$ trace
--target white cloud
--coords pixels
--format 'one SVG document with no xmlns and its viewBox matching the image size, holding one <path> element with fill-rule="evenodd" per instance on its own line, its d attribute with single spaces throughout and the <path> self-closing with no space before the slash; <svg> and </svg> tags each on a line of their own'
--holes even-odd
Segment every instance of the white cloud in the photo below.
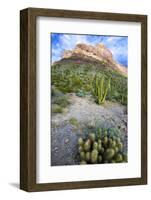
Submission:
<svg viewBox="0 0 151 200">
<path fill-rule="evenodd" d="M 87 43 L 88 45 L 89 41 L 87 40 L 87 36 L 81 35 L 67 35 L 65 34 L 61 36 L 60 41 L 61 39 L 61 44 L 63 49 L 69 49 L 69 50 L 74 48 L 76 45 L 76 44 L 81 43 Z"/>
</svg>

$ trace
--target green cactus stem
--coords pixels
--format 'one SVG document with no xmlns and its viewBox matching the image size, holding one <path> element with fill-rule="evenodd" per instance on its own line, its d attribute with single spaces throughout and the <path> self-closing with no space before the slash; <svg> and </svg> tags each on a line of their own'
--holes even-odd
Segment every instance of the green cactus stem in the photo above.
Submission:
<svg viewBox="0 0 151 200">
<path fill-rule="evenodd" d="M 84 160 L 83 159 L 80 163 L 80 165 L 84 165 L 88 163 Z"/>
<path fill-rule="evenodd" d="M 104 156 L 105 160 L 110 160 L 114 157 L 115 153 L 114 149 L 110 148 L 109 148 L 105 151 Z"/>
<path fill-rule="evenodd" d="M 90 142 L 88 139 L 84 144 L 84 148 L 85 152 L 89 151 L 91 147 Z"/>
<path fill-rule="evenodd" d="M 79 138 L 78 140 L 78 144 L 82 146 L 84 142 L 82 138 Z"/>
<path fill-rule="evenodd" d="M 93 91 L 94 97 L 95 95 L 96 100 L 99 105 L 104 103 L 109 89 L 110 89 L 110 84 L 111 86 L 110 81 L 111 80 L 110 77 L 107 81 L 105 78 L 105 76 L 98 74 L 96 74 L 93 81 L 92 85 Z"/>
<path fill-rule="evenodd" d="M 90 162 L 91 158 L 91 153 L 90 152 L 86 152 L 85 158 L 87 162 Z"/>
<path fill-rule="evenodd" d="M 118 153 L 115 158 L 116 162 L 122 162 L 123 160 L 122 154 Z"/>
<path fill-rule="evenodd" d="M 91 161 L 93 164 L 97 163 L 98 157 L 98 152 L 95 148 L 91 153 Z"/>
<path fill-rule="evenodd" d="M 93 142 L 95 141 L 96 137 L 94 133 L 90 133 L 89 135 L 89 139 Z"/>
<path fill-rule="evenodd" d="M 80 152 L 80 156 L 81 160 L 85 160 L 85 152 Z"/>
</svg>

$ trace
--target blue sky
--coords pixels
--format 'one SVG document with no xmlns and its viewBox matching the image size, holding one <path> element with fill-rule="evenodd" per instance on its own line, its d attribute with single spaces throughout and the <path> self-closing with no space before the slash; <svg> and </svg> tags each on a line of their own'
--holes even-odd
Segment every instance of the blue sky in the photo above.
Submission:
<svg viewBox="0 0 151 200">
<path fill-rule="evenodd" d="M 127 67 L 128 63 L 128 37 L 124 36 L 113 36 L 85 35 L 71 34 L 55 33 L 51 33 L 51 37 L 52 51 L 52 63 L 61 59 L 62 55 L 64 50 L 71 50 L 79 43 L 84 43 L 92 45 L 96 45 L 96 44 L 100 43 L 104 44 L 107 48 L 109 48 L 112 53 L 115 60 L 119 63 Z"/>
</svg>

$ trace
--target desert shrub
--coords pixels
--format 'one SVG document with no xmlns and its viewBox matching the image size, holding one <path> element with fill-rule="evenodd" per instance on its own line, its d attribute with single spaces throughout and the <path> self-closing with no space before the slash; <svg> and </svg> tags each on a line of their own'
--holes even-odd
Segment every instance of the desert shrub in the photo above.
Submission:
<svg viewBox="0 0 151 200">
<path fill-rule="evenodd" d="M 80 68 L 75 69 L 75 67 L 73 70 L 72 66 L 69 65 L 70 69 L 69 71 L 69 68 L 64 68 L 64 66 L 61 70 L 57 67 L 52 67 L 52 85 L 53 85 L 58 89 L 64 93 L 79 92 L 77 91 L 82 90 L 85 92 L 90 92 L 91 88 L 91 83 L 93 76 L 92 78 L 92 73 L 87 72 L 86 73 L 84 69 L 78 69 Z"/>
<path fill-rule="evenodd" d="M 54 101 L 54 103 L 61 106 L 62 107 L 67 107 L 70 103 L 67 96 L 66 95 L 62 95 L 62 96 L 55 97 L 53 101 Z"/>
<path fill-rule="evenodd" d="M 63 113 L 63 108 L 60 106 L 56 104 L 52 104 L 51 109 L 52 113 Z"/>
<path fill-rule="evenodd" d="M 63 109 L 67 107 L 70 103 L 69 99 L 67 95 L 63 93 L 54 86 L 52 86 L 51 91 L 52 99 L 51 97 L 52 108 L 54 105 L 54 112 L 55 114 L 55 110 L 59 112 L 60 109 L 60 114 L 63 110 Z M 52 111 L 53 113 L 53 110 Z"/>
<path fill-rule="evenodd" d="M 63 93 L 75 93 L 79 96 L 84 96 L 88 94 L 92 94 L 95 97 L 92 91 L 93 81 L 95 76 L 99 74 L 101 75 L 99 76 L 105 77 L 104 80 L 104 89 L 108 83 L 109 85 L 108 81 L 110 80 L 110 88 L 107 92 L 106 96 L 104 95 L 106 100 L 112 101 L 115 102 L 119 102 L 122 104 L 127 105 L 127 77 L 124 76 L 120 74 L 114 70 L 109 70 L 106 63 L 100 63 L 100 65 L 94 63 L 94 64 L 87 63 L 79 64 L 75 64 L 68 62 L 69 63 L 61 64 L 56 64 L 51 67 L 51 83 L 55 88 L 56 89 Z M 78 92 L 81 91 L 83 92 Z"/>
<path fill-rule="evenodd" d="M 61 96 L 64 94 L 59 90 L 53 85 L 52 85 L 51 89 L 51 93 L 52 97 L 56 97 Z"/>
<path fill-rule="evenodd" d="M 72 117 L 69 121 L 72 125 L 77 126 L 78 124 L 78 120 L 76 118 Z"/>
<path fill-rule="evenodd" d="M 124 143 L 120 137 L 119 135 L 119 131 L 116 135 L 114 129 L 111 135 L 111 129 L 101 129 L 100 127 L 99 132 L 95 133 L 91 133 L 85 138 L 81 138 L 81 136 L 78 140 L 79 156 L 79 163 L 82 164 L 89 164 L 108 163 L 116 163 L 127 162 L 127 152 L 125 152 L 124 147 Z"/>
<path fill-rule="evenodd" d="M 76 95 L 80 97 L 85 97 L 87 94 L 84 90 L 80 89 L 76 92 Z"/>
<path fill-rule="evenodd" d="M 113 74 L 111 77 L 111 84 L 110 91 L 107 95 L 107 99 L 111 101 L 121 102 L 119 103 L 126 105 L 127 105 L 127 78 L 123 76 L 119 76 L 118 74 Z"/>
</svg>

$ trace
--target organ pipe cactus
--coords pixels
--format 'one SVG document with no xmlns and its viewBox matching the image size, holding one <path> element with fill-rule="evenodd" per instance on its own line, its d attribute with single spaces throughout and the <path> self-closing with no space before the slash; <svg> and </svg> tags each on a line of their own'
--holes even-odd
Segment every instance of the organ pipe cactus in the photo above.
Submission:
<svg viewBox="0 0 151 200">
<path fill-rule="evenodd" d="M 92 83 L 93 93 L 94 97 L 95 95 L 96 101 L 99 105 L 104 103 L 109 89 L 110 89 L 110 78 L 106 80 L 104 76 L 99 74 L 100 75 L 96 74 Z"/>
</svg>

